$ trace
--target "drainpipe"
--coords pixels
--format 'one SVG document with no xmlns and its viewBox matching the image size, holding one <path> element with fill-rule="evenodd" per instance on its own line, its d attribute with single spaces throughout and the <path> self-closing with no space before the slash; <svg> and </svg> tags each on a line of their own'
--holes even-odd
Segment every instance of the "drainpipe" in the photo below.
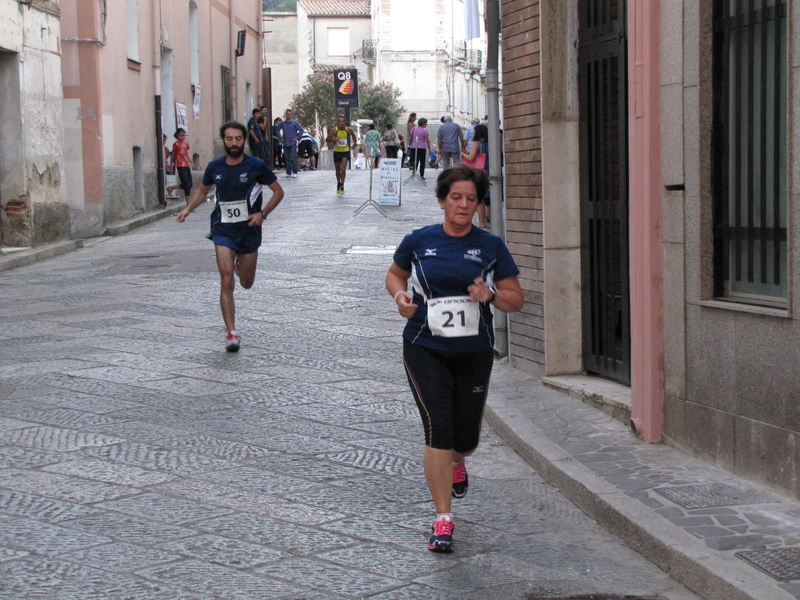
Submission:
<svg viewBox="0 0 800 600">
<path fill-rule="evenodd" d="M 494 234 L 505 239 L 505 231 L 502 206 L 503 198 L 503 185 L 501 151 L 499 95 L 499 57 L 500 11 L 499 0 L 486 0 L 487 58 L 486 81 L 489 140 L 489 164 L 491 199 L 491 229 Z M 498 357 L 506 357 L 509 352 L 508 319 L 506 313 L 495 309 L 495 352 Z"/>
<path fill-rule="evenodd" d="M 234 73 L 232 85 L 233 89 L 233 121 L 239 121 L 238 104 L 238 57 L 235 56 L 237 33 L 235 22 L 235 0 L 229 0 L 229 44 L 231 65 Z"/>
<path fill-rule="evenodd" d="M 162 35 L 161 16 L 161 0 L 159 0 L 158 5 L 153 4 L 153 17 L 152 21 L 153 35 L 153 64 L 154 86 L 155 93 L 154 98 L 157 152 L 156 150 L 157 164 L 158 196 L 159 203 L 163 206 L 167 205 L 165 190 L 166 185 L 165 176 L 165 165 L 163 151 L 163 137 L 161 91 L 161 76 L 160 71 Z"/>
</svg>

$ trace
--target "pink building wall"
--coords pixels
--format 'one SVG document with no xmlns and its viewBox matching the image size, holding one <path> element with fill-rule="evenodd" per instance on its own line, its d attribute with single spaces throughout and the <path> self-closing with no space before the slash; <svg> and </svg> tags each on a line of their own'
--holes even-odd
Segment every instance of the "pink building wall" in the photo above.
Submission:
<svg viewBox="0 0 800 600">
<path fill-rule="evenodd" d="M 659 442 L 663 436 L 664 423 L 663 293 L 661 223 L 661 161 L 659 49 L 660 42 L 659 3 L 648 0 L 628 0 L 628 35 L 629 45 L 628 64 L 629 86 L 629 201 L 631 324 L 631 419 L 638 433 L 646 442 Z"/>
<path fill-rule="evenodd" d="M 217 133 L 223 119 L 221 66 L 230 68 L 232 79 L 236 73 L 234 50 L 238 30 L 247 30 L 246 54 L 238 59 L 239 78 L 230 94 L 233 102 L 238 94 L 238 111 L 232 117 L 241 121 L 247 118 L 246 83 L 251 83 L 253 105 L 261 104 L 261 0 L 138 0 L 138 55 L 131 59 L 128 44 L 130 31 L 126 0 L 99 3 L 94 0 L 62 0 L 64 23 L 61 35 L 74 41 L 65 41 L 63 61 L 65 104 L 64 114 L 66 143 L 72 153 L 68 160 L 66 178 L 75 238 L 101 234 L 109 223 L 131 217 L 137 212 L 157 206 L 159 195 L 157 169 L 160 146 L 156 133 L 155 96 L 161 94 L 164 130 L 171 146 L 175 125 L 175 101 L 186 105 L 188 140 L 202 168 L 221 151 Z M 197 8 L 198 72 L 197 81 L 191 81 L 190 8 L 193 4 Z M 193 118 L 193 84 L 200 85 L 200 117 Z M 141 158 L 145 173 L 135 173 L 137 156 Z M 108 11 L 103 20 L 103 6 Z"/>
</svg>

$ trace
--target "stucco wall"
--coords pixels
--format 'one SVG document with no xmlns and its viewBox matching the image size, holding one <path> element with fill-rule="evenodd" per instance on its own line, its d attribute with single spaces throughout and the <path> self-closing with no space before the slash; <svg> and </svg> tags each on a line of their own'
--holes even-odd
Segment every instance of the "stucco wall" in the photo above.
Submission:
<svg viewBox="0 0 800 600">
<path fill-rule="evenodd" d="M 299 77 L 298 62 L 298 18 L 296 14 L 288 13 L 265 13 L 264 17 L 273 21 L 265 21 L 265 28 L 272 31 L 264 34 L 264 55 L 265 65 L 271 68 L 272 78 L 272 91 L 273 117 L 282 116 L 291 103 L 292 98 L 303 87 Z"/>
<path fill-rule="evenodd" d="M 60 25 L 57 5 L 51 3 L 42 10 L 8 0 L 0 0 L 0 48 L 11 51 L 0 58 L 0 176 L 0 239 L 4 245 L 24 246 L 53 241 L 68 236 L 70 223 L 66 217 L 66 193 L 62 183 L 64 179 L 62 111 L 62 87 L 60 67 Z"/>
<path fill-rule="evenodd" d="M 87 0 L 64 0 L 64 36 L 98 41 L 65 42 L 63 69 L 67 98 L 64 106 L 69 192 L 73 237 L 99 235 L 112 221 L 128 218 L 138 210 L 152 208 L 158 195 L 157 179 L 147 174 L 156 172 L 161 145 L 156 135 L 155 96 L 160 87 L 163 126 L 170 146 L 174 140 L 176 100 L 186 105 L 188 139 L 192 155 L 199 155 L 199 165 L 204 166 L 217 155 L 219 125 L 223 123 L 221 66 L 228 66 L 234 79 L 238 62 L 238 80 L 231 98 L 234 119 L 245 120 L 248 106 L 247 83 L 252 87 L 251 105 L 261 104 L 261 72 L 263 56 L 259 34 L 261 26 L 261 1 L 197 0 L 198 80 L 192 80 L 190 10 L 189 0 L 139 0 L 138 33 L 139 51 L 135 61 L 128 58 L 128 27 L 125 2 L 108 2 L 105 23 L 99 14 L 103 4 Z M 135 147 L 140 148 L 145 186 L 143 207 L 137 204 L 133 173 Z M 238 30 L 246 30 L 245 54 L 234 61 L 233 50 Z M 200 85 L 199 119 L 193 114 L 193 84 Z"/>
</svg>

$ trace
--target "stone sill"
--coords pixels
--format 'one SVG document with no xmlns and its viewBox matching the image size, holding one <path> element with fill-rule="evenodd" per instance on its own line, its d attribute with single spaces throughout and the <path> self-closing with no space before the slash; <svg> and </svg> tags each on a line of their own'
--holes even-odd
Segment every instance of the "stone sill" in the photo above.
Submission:
<svg viewBox="0 0 800 600">
<path fill-rule="evenodd" d="M 779 318 L 791 318 L 791 314 L 788 309 L 780 308 L 775 308 L 732 302 L 716 300 L 703 300 L 696 303 L 700 306 L 708 308 L 715 308 L 725 310 Z"/>
<path fill-rule="evenodd" d="M 543 384 L 553 389 L 563 392 L 596 408 L 622 422 L 626 427 L 630 426 L 631 412 L 631 391 L 629 386 L 596 377 L 581 375 L 566 375 L 564 376 L 548 376 L 542 377 Z"/>
</svg>

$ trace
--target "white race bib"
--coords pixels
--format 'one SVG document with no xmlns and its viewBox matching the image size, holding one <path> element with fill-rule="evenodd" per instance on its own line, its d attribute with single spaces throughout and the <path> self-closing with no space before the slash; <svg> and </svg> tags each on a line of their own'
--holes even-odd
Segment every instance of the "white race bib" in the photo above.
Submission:
<svg viewBox="0 0 800 600">
<path fill-rule="evenodd" d="M 237 201 L 221 202 L 220 205 L 222 223 L 235 223 L 248 220 L 248 209 L 247 200 L 241 200 Z"/>
<path fill-rule="evenodd" d="M 344 147 L 348 146 L 348 144 L 349 138 L 338 138 L 337 141 L 336 145 L 339 147 Z"/>
<path fill-rule="evenodd" d="M 479 334 L 479 303 L 473 300 L 468 296 L 454 296 L 431 299 L 427 300 L 428 314 L 428 324 L 433 335 L 448 338 L 474 336 Z"/>
</svg>

